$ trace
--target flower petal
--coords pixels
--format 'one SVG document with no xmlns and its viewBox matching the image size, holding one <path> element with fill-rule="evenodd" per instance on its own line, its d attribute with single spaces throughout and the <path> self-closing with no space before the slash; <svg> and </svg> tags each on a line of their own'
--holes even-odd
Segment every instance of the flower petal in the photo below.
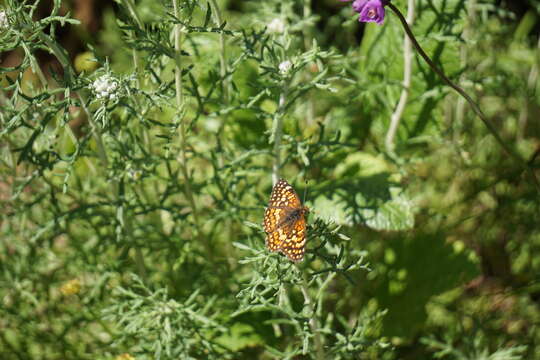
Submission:
<svg viewBox="0 0 540 360">
<path fill-rule="evenodd" d="M 360 11 L 357 11 L 360 13 L 359 22 L 375 22 L 380 25 L 383 24 L 385 15 L 385 10 L 381 0 L 369 0 L 365 1 L 357 0 L 353 3 L 353 7 L 357 6 Z M 359 5 L 363 5 L 360 9 Z"/>
<path fill-rule="evenodd" d="M 355 0 L 352 5 L 354 11 L 360 13 L 366 4 L 370 2 L 369 0 Z"/>
</svg>

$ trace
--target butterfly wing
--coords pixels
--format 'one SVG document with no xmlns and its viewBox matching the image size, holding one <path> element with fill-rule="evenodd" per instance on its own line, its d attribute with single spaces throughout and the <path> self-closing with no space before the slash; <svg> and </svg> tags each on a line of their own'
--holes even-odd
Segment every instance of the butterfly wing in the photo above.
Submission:
<svg viewBox="0 0 540 360">
<path fill-rule="evenodd" d="M 272 191 L 268 208 L 266 209 L 263 223 L 264 229 L 267 234 L 266 241 L 267 248 L 271 251 L 280 251 L 293 261 L 302 261 L 305 249 L 306 229 L 306 223 L 304 213 L 300 199 L 292 187 L 287 181 L 280 179 L 274 186 Z"/>
<path fill-rule="evenodd" d="M 301 207 L 300 199 L 290 184 L 285 179 L 280 179 L 274 186 L 271 194 L 269 203 L 264 216 L 263 224 L 265 232 L 270 233 L 276 230 L 286 217 L 287 215 L 287 210 L 293 209 Z"/>
<path fill-rule="evenodd" d="M 302 261 L 305 252 L 306 238 L 306 231 L 307 225 L 303 211 L 295 221 L 280 228 L 273 233 L 281 232 L 285 234 L 284 239 L 280 244 L 280 251 L 289 258 L 289 260 L 296 262 Z"/>
<path fill-rule="evenodd" d="M 266 242 L 266 246 L 269 250 L 273 252 L 280 251 L 280 250 L 286 239 L 287 235 L 283 228 L 279 228 L 274 231 L 267 233 Z"/>
</svg>

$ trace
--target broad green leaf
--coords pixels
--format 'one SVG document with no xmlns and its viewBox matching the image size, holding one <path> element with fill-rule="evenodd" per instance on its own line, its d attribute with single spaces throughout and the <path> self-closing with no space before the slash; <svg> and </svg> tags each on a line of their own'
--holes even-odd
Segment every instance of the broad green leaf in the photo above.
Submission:
<svg viewBox="0 0 540 360">
<path fill-rule="evenodd" d="M 412 202 L 403 194 L 399 194 L 376 209 L 366 209 L 360 212 L 366 221 L 366 225 L 375 230 L 403 230 L 412 229 L 414 226 L 414 216 Z"/>
</svg>

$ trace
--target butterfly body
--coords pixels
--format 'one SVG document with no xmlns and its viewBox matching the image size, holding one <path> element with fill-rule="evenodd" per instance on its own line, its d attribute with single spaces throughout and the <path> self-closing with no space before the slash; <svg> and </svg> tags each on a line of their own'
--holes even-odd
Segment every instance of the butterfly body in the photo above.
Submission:
<svg viewBox="0 0 540 360">
<path fill-rule="evenodd" d="M 284 214 L 284 218 L 280 225 L 278 226 L 286 226 L 292 223 L 296 222 L 306 215 L 309 211 L 307 207 L 304 207 L 300 208 L 286 208 Z"/>
<path fill-rule="evenodd" d="M 301 204 L 300 199 L 290 184 L 289 185 L 285 179 L 281 179 L 274 185 L 269 204 L 265 212 L 263 224 L 266 234 L 266 246 L 271 251 L 278 251 L 284 254 L 291 260 L 296 262 L 302 260 L 305 252 L 306 236 L 306 216 L 309 211 L 309 209 Z"/>
</svg>

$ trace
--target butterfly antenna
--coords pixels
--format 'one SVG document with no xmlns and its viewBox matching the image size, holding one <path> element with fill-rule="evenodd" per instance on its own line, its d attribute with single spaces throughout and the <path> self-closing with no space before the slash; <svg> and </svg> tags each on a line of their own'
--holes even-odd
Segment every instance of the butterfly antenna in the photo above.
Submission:
<svg viewBox="0 0 540 360">
<path fill-rule="evenodd" d="M 302 204 L 306 204 L 305 203 L 307 196 L 308 180 L 306 180 L 305 183 L 304 196 Z"/>
</svg>

